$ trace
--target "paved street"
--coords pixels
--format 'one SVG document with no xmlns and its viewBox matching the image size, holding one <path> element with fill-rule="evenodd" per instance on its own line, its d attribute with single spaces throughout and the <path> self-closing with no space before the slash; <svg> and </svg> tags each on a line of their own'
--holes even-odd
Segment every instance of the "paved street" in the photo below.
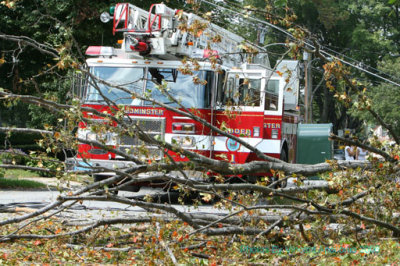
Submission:
<svg viewBox="0 0 400 266">
<path fill-rule="evenodd" d="M 86 201 L 82 204 L 79 204 L 71 210 L 75 215 L 69 212 L 69 216 L 81 219 L 87 217 L 115 217 L 117 212 L 119 217 L 124 216 L 141 215 L 145 215 L 146 211 L 139 207 L 133 207 L 128 205 L 112 202 L 90 201 Z M 57 191 L 0 191 L 0 206 L 19 207 L 38 209 L 56 200 L 61 193 Z M 228 213 L 228 211 L 224 211 L 213 208 L 212 205 L 206 205 L 195 208 L 190 205 L 185 205 L 173 204 L 173 206 L 179 210 L 194 213 L 204 213 L 221 214 Z M 160 193 L 161 190 L 149 188 L 142 188 L 139 192 L 135 193 L 122 191 L 118 195 L 129 197 L 136 197 L 148 194 L 153 195 Z M 6 219 L 9 215 L 9 213 L 0 212 L 0 220 Z"/>
<path fill-rule="evenodd" d="M 78 204 L 69 211 L 64 213 L 59 217 L 68 217 L 71 219 L 84 219 L 105 218 L 133 216 L 139 216 L 146 215 L 146 211 L 139 207 L 134 207 L 127 205 L 113 202 L 91 201 L 86 201 L 82 204 Z M 56 200 L 60 193 L 59 191 L 53 191 L 49 190 L 47 191 L 0 191 L 0 208 L 16 208 L 14 207 L 37 209 L 43 207 Z M 210 205 L 203 205 L 198 207 L 194 207 L 189 204 L 184 205 L 176 204 L 172 204 L 173 207 L 181 211 L 193 213 L 210 214 L 225 215 L 229 213 L 229 210 L 217 209 Z M 130 198 L 146 195 L 146 194 L 155 195 L 161 193 L 161 189 L 147 188 L 143 188 L 137 193 L 123 191 L 118 194 Z M 277 216 L 280 212 L 285 216 L 290 210 L 280 210 L 277 212 L 270 212 L 270 215 Z M 0 212 L 0 221 L 9 218 L 10 213 L 4 212 Z M 177 195 L 171 195 L 171 200 L 176 201 Z M 164 203 L 168 202 L 164 192 L 164 200 L 160 203 Z"/>
<path fill-rule="evenodd" d="M 60 194 L 60 192 L 49 188 L 47 190 L 37 191 L 23 191 L 19 190 L 15 191 L 8 190 L 0 191 L 0 207 L 6 208 L 19 207 L 37 209 L 43 207 L 52 202 L 55 201 Z M 95 217 L 99 216 L 103 217 L 114 216 L 117 211 L 119 216 L 145 215 L 146 211 L 139 207 L 135 207 L 124 204 L 114 202 L 92 201 L 86 201 L 82 204 L 77 205 L 71 210 L 76 214 L 72 216 L 83 218 L 84 217 Z M 118 195 L 133 198 L 142 197 L 146 195 L 151 195 L 153 196 L 163 194 L 162 198 L 156 198 L 160 203 L 177 202 L 177 193 L 168 195 L 157 188 L 150 188 L 142 187 L 139 192 L 133 193 L 135 192 L 120 191 Z M 229 210 L 217 209 L 210 205 L 203 205 L 196 208 L 189 204 L 182 205 L 178 204 L 172 204 L 173 207 L 181 211 L 196 213 L 202 213 L 223 215 L 229 213 Z M 266 215 L 271 215 L 276 216 L 279 212 L 285 216 L 290 210 L 278 210 L 278 212 L 266 212 Z M 326 181 L 318 180 L 305 181 L 305 185 L 317 185 Z M 296 186 L 291 177 L 288 181 L 287 187 L 291 187 Z M 0 212 L 0 219 L 7 218 L 9 214 L 6 212 Z M 46 182 L 55 182 L 58 180 L 46 178 Z M 61 185 L 54 183 L 49 183 L 50 186 Z M 79 184 L 72 184 L 75 188 L 79 187 Z M 64 193 L 68 193 L 67 189 Z"/>
</svg>

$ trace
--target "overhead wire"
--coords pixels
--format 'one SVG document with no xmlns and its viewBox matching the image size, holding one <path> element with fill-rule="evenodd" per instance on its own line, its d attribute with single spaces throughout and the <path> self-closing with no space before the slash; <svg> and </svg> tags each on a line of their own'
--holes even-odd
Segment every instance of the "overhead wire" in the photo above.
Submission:
<svg viewBox="0 0 400 266">
<path fill-rule="evenodd" d="M 208 4 L 216 8 L 219 8 L 233 13 L 238 15 L 242 17 L 246 20 L 251 20 L 268 26 L 288 36 L 295 41 L 295 37 L 291 33 L 284 29 L 280 28 L 280 27 L 266 21 L 261 20 L 253 17 L 249 15 L 245 15 L 239 12 L 232 10 L 228 8 L 211 2 L 207 0 L 201 0 L 198 2 Z M 361 71 L 380 79 L 392 84 L 393 85 L 400 87 L 400 84 L 381 76 L 366 69 L 362 67 L 356 65 L 327 52 L 322 49 L 321 48 L 327 48 L 324 46 L 320 47 L 320 53 L 329 58 L 334 57 L 342 63 L 350 66 Z M 304 43 L 311 48 L 313 49 L 317 48 L 314 45 L 307 41 Z M 384 74 L 391 77 L 390 74 Z M 336 54 L 341 54 L 339 53 L 335 51 Z M 351 60 L 355 60 L 349 57 Z M 334 50 L 328 49 L 332 51 Z"/>
<path fill-rule="evenodd" d="M 383 80 L 387 82 L 392 84 L 393 85 L 400 87 L 400 84 L 388 79 L 381 76 L 363 68 L 351 63 L 344 60 L 340 58 L 335 56 L 339 61 L 350 66 L 366 73 L 375 77 Z M 322 50 L 320 52 L 324 54 L 326 56 L 332 56 L 332 55 Z"/>
<path fill-rule="evenodd" d="M 327 50 L 329 50 L 334 53 L 336 53 L 336 54 L 344 57 L 355 62 L 356 63 L 365 65 L 366 67 L 374 70 L 375 71 L 380 72 L 380 73 L 385 75 L 393 79 L 400 81 L 400 78 L 394 76 L 386 73 L 382 71 L 371 66 L 367 65 L 364 63 L 360 61 L 350 57 L 342 53 L 341 53 L 329 48 L 329 47 L 322 45 L 320 46 L 323 47 Z"/>
<path fill-rule="evenodd" d="M 294 39 L 296 38 L 292 35 L 292 34 L 281 28 L 273 24 L 266 21 L 261 20 L 250 16 L 245 16 L 241 13 L 230 9 L 226 7 L 224 7 L 208 1 L 206 0 L 199 0 L 200 4 L 203 2 L 213 6 L 217 8 L 220 8 L 237 14 L 238 15 L 239 15 L 245 19 L 253 20 L 269 26 L 289 36 Z"/>
</svg>

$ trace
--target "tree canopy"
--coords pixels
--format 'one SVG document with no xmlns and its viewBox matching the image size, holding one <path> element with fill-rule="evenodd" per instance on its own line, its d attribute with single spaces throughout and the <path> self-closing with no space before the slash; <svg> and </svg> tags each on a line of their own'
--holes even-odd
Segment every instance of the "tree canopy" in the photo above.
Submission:
<svg viewBox="0 0 400 266">
<path fill-rule="evenodd" d="M 365 149 L 371 154 L 367 161 L 345 161 L 331 160 L 311 165 L 292 164 L 265 154 L 249 143 L 225 130 L 223 125 L 211 124 L 193 108 L 183 108 L 178 100 L 169 94 L 167 83 L 158 82 L 156 88 L 180 108 L 154 100 L 149 93 L 143 95 L 95 77 L 85 69 L 83 52 L 88 45 L 111 45 L 118 40 L 111 33 L 110 26 L 98 22 L 99 13 L 108 9 L 109 1 L 15 1 L 1 1 L 0 8 L 0 76 L 0 88 L 2 133 L 32 132 L 43 136 L 37 143 L 42 149 L 23 156 L 31 163 L 27 166 L 16 163 L 14 149 L 6 151 L 12 157 L 12 163 L 1 162 L 0 169 L 18 168 L 44 172 L 68 180 L 79 174 L 109 174 L 108 178 L 90 183 L 72 191 L 61 190 L 56 200 L 20 216 L 11 216 L 0 220 L 0 262 L 13 264 L 22 261 L 53 263 L 109 263 L 190 264 L 301 263 L 386 263 L 398 260 L 398 243 L 392 240 L 400 236 L 399 211 L 399 186 L 397 180 L 399 171 L 400 141 L 397 117 L 396 70 L 400 63 L 395 57 L 398 53 L 398 1 L 275 0 L 234 2 L 225 0 L 217 9 L 194 1 L 170 3 L 175 7 L 192 8 L 210 19 L 224 17 L 217 23 L 246 35 L 247 39 L 268 47 L 273 62 L 285 56 L 301 60 L 305 51 L 314 56 L 309 63 L 313 73 L 314 121 L 334 123 L 336 129 L 347 127 L 358 128 L 364 120 L 383 125 L 396 143 L 385 147 L 375 139 L 368 144 L 352 139 L 332 135 L 330 139 Z M 239 164 L 222 157 L 218 160 L 184 147 L 183 142 L 162 140 L 129 120 L 125 109 L 106 98 L 107 106 L 100 110 L 86 105 L 69 92 L 77 77 L 86 75 L 95 88 L 100 84 L 129 93 L 130 98 L 144 101 L 192 120 L 217 134 L 228 138 L 248 149 L 258 159 Z M 161 180 L 166 191 L 177 191 L 183 198 L 195 194 L 194 206 L 213 202 L 216 209 L 223 210 L 220 215 L 191 213 L 187 208 L 156 202 L 151 197 L 127 198 L 117 194 L 121 188 Z M 91 165 L 88 171 L 68 172 L 65 163 L 49 156 L 77 148 L 79 142 L 117 154 L 131 165 L 124 168 L 106 167 Z M 57 215 L 88 201 L 110 201 L 141 208 L 146 212 L 145 216 L 124 217 L 117 213 L 115 218 L 96 217 L 83 221 L 70 216 L 67 221 L 58 219 Z M 134 152 L 109 145 L 103 137 L 108 134 L 119 138 L 130 137 L 143 144 Z M 270 176 L 234 183 L 227 182 L 232 176 L 251 177 L 260 172 L 268 172 Z M 76 134 L 77 124 L 85 124 L 96 135 L 95 139 Z M 150 158 L 149 145 L 166 154 L 159 160 Z M 192 180 L 187 177 L 188 170 L 202 172 L 202 179 Z M 307 179 L 316 175 L 325 182 L 320 185 L 310 185 Z M 294 179 L 294 187 L 283 186 L 289 179 Z M 8 206 L 0 206 L 2 211 L 14 211 Z M 175 162 L 173 155 L 186 159 Z M 232 19 L 231 11 L 240 8 Z M 260 36 L 264 29 L 266 34 L 264 41 Z M 151 2 L 141 2 L 146 9 Z M 124 229 L 116 225 L 131 225 Z"/>
</svg>

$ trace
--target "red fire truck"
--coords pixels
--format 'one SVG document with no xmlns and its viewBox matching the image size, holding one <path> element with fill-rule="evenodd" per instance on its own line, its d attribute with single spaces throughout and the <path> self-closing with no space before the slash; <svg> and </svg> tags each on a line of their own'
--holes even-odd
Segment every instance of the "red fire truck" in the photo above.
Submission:
<svg viewBox="0 0 400 266">
<path fill-rule="evenodd" d="M 200 123 L 190 118 L 156 105 L 147 99 L 151 99 L 175 108 L 196 109 L 196 113 L 211 124 L 237 137 L 266 154 L 290 162 L 295 162 L 296 132 L 299 119 L 298 104 L 299 82 L 299 67 L 297 61 L 283 60 L 272 70 L 270 66 L 267 54 L 257 46 L 252 47 L 261 53 L 251 58 L 242 53 L 242 46 L 247 44 L 243 38 L 193 14 L 171 9 L 163 4 L 152 5 L 149 12 L 127 3 L 116 4 L 112 11 L 113 17 L 107 14 L 101 14 L 102 22 L 113 19 L 113 33 L 123 33 L 123 40 L 120 48 L 92 46 L 87 49 L 86 54 L 91 57 L 86 61 L 91 75 L 107 83 L 91 81 L 90 77 L 81 99 L 86 107 L 90 107 L 101 112 L 110 112 L 111 108 L 124 109 L 126 120 L 132 123 L 138 123 L 143 130 L 150 135 L 212 158 L 240 164 L 259 159 L 255 154 L 234 140 L 216 133 Z M 109 132 L 95 133 L 85 123 L 81 123 L 78 132 L 80 138 L 90 140 L 103 140 L 105 144 L 120 150 L 134 152 L 144 145 L 149 152 L 144 160 L 164 158 L 166 151 L 150 146 L 131 136 L 122 136 Z M 81 143 L 76 158 L 68 160 L 74 169 L 84 169 L 88 164 L 111 168 L 133 166 L 133 162 L 124 160 L 116 154 L 94 146 Z M 103 120 L 87 111 L 84 116 L 94 123 L 102 123 Z M 161 83 L 166 84 L 168 93 L 178 100 L 179 104 L 158 89 Z M 186 157 L 167 151 L 177 161 L 186 161 Z M 199 178 L 204 174 L 190 172 L 190 178 Z M 96 180 L 109 176 L 111 172 L 95 176 Z M 104 84 L 112 84 L 125 88 L 122 90 Z M 208 25 L 200 30 L 195 29 L 200 25 Z M 144 98 L 132 97 L 132 93 Z"/>
</svg>

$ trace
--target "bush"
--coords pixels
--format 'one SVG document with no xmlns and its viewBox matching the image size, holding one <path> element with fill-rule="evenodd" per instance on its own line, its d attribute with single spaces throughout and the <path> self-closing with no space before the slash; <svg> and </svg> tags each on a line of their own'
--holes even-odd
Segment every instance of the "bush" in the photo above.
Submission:
<svg viewBox="0 0 400 266">
<path fill-rule="evenodd" d="M 42 138 L 41 134 L 35 133 L 15 132 L 9 136 L 8 137 L 6 133 L 0 133 L 0 143 L 7 143 L 13 146 L 24 145 L 35 145 L 38 140 L 42 139 Z"/>
<path fill-rule="evenodd" d="M 13 164 L 24 165 L 28 159 L 28 157 L 26 153 L 19 149 L 9 149 L 7 150 L 0 150 L 0 160 L 1 160 L 3 164 Z"/>
<path fill-rule="evenodd" d="M 49 157 L 45 156 L 41 156 L 39 157 L 34 158 L 36 159 L 31 159 L 26 162 L 26 165 L 32 167 L 38 167 L 51 170 L 50 172 L 38 171 L 34 171 L 42 177 L 54 177 L 57 173 L 59 171 L 63 169 L 63 163 L 54 158 Z"/>
</svg>

